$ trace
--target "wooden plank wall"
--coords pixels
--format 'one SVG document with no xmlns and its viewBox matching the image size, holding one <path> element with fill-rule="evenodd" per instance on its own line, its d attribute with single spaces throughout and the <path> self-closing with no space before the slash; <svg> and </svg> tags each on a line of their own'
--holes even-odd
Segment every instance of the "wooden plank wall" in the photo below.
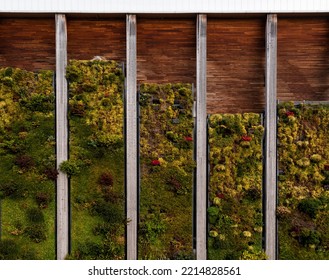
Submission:
<svg viewBox="0 0 329 280">
<path fill-rule="evenodd" d="M 55 21 L 53 17 L 51 18 L 31 18 L 27 19 L 23 18 L 0 18 L 0 67 L 8 67 L 6 66 L 16 67 L 28 70 L 38 70 L 42 69 L 53 70 L 55 69 Z"/>
<path fill-rule="evenodd" d="M 284 18 L 278 17 L 278 96 L 279 100 L 294 101 L 311 100 L 316 101 L 329 100 L 329 20 L 327 17 L 305 18 Z"/>
<path fill-rule="evenodd" d="M 208 17 L 207 60 L 207 113 L 236 112 L 263 112 L 264 108 L 265 28 L 265 18 L 216 18 Z M 325 17 L 297 17 L 289 18 L 279 15 L 278 22 L 278 100 L 309 100 L 320 101 L 329 99 L 329 20 Z M 137 17 L 137 42 L 138 82 L 170 83 L 179 82 L 195 83 L 196 67 L 196 20 L 192 18 L 149 18 Z M 53 17 L 39 18 L 0 18 L 0 67 L 12 66 L 30 70 L 55 69 L 55 21 Z M 124 62 L 126 58 L 125 47 L 125 38 L 126 30 L 124 17 L 103 19 L 73 18 L 68 17 L 68 59 L 91 59 L 97 55 Z"/>
<path fill-rule="evenodd" d="M 123 62 L 126 60 L 126 24 L 125 17 L 119 18 L 112 18 L 95 20 L 89 19 L 76 19 L 68 17 L 67 27 L 68 29 L 68 59 L 79 59 L 86 60 L 93 59 L 94 56 L 102 56 L 108 59 Z"/>
<path fill-rule="evenodd" d="M 262 18 L 220 19 L 208 18 L 208 56 L 207 77 L 208 81 L 207 92 L 207 109 L 208 113 L 258 112 L 264 111 L 264 84 L 265 80 L 264 76 L 265 46 L 265 27 L 266 19 Z"/>
<path fill-rule="evenodd" d="M 196 19 L 167 19 L 137 18 L 137 62 L 138 76 L 137 78 L 139 82 L 158 83 L 172 83 L 176 82 L 191 83 L 195 83 L 196 67 Z"/>
</svg>

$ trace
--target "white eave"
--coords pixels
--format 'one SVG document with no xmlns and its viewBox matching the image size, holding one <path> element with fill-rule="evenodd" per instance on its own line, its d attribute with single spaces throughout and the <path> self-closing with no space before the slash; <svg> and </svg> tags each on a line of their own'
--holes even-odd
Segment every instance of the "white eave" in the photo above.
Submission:
<svg viewBox="0 0 329 280">
<path fill-rule="evenodd" d="M 124 14 L 128 13 L 137 14 L 174 14 L 203 13 L 211 14 L 228 13 L 325 13 L 329 12 L 329 0 L 0 0 L 0 13 L 87 13 Z"/>
</svg>

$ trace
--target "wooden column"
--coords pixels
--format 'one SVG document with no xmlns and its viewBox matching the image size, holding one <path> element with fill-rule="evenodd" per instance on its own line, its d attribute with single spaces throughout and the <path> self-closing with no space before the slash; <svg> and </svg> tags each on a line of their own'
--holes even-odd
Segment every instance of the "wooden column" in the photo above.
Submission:
<svg viewBox="0 0 329 280">
<path fill-rule="evenodd" d="M 206 101 L 206 85 L 207 57 L 206 48 L 207 50 L 207 16 L 202 14 L 197 16 L 197 40 L 196 45 L 197 49 L 196 58 L 197 67 L 196 86 L 196 134 L 195 144 L 196 152 L 196 203 L 195 207 L 196 215 L 196 258 L 199 260 L 203 260 L 207 259 L 207 211 L 207 124 Z"/>
<path fill-rule="evenodd" d="M 65 15 L 59 14 L 55 14 L 56 32 L 56 149 L 57 169 L 59 169 L 60 164 L 68 159 L 68 122 L 67 118 L 68 100 L 67 84 L 66 79 L 67 53 L 67 36 L 66 19 Z M 59 171 L 57 182 L 57 241 L 57 259 L 63 260 L 69 252 L 69 200 L 68 179 L 67 174 Z"/>
<path fill-rule="evenodd" d="M 125 131 L 126 147 L 125 151 L 126 161 L 125 177 L 126 191 L 126 208 L 127 220 L 126 237 L 127 251 L 126 256 L 128 260 L 137 260 L 137 222 L 138 217 L 137 213 L 138 185 L 138 150 L 137 143 L 138 145 L 137 136 L 137 84 L 136 80 L 137 75 L 136 50 L 136 15 L 127 15 L 126 20 L 126 64 L 127 69 L 126 76 L 125 114 Z"/>
<path fill-rule="evenodd" d="M 269 259 L 273 260 L 277 258 L 277 222 L 276 217 L 277 195 L 277 17 L 274 13 L 267 16 L 266 33 L 266 99 L 265 122 L 265 145 L 264 184 L 264 193 L 265 197 L 264 201 L 265 228 L 264 232 L 265 236 L 265 251 Z"/>
</svg>

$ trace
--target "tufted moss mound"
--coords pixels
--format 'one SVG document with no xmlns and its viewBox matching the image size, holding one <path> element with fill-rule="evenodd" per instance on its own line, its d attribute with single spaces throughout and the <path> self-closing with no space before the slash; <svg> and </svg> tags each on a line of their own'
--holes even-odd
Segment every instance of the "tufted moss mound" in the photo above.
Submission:
<svg viewBox="0 0 329 280">
<path fill-rule="evenodd" d="M 278 109 L 279 119 L 278 127 L 279 153 L 279 202 L 277 213 L 279 224 L 279 241 L 280 249 L 279 253 L 280 259 L 328 259 L 329 255 L 328 251 L 329 241 L 328 224 L 329 226 L 329 211 L 328 207 L 329 199 L 329 146 L 328 142 L 329 136 L 329 106 L 323 106 L 307 105 L 303 104 L 296 106 L 292 103 L 285 103 L 280 105 Z"/>
<path fill-rule="evenodd" d="M 191 85 L 185 84 L 166 84 L 162 85 L 150 84 L 143 84 L 140 89 L 141 120 L 140 126 L 141 180 L 140 203 L 139 248 L 139 259 L 193 259 L 192 244 L 192 185 L 194 164 L 192 152 L 193 134 L 193 124 L 192 109 L 193 99 Z"/>
<path fill-rule="evenodd" d="M 55 254 L 55 208 L 55 188 L 54 181 L 57 176 L 55 165 L 54 110 L 53 74 L 50 70 L 36 73 L 7 67 L 0 69 L 0 154 L 1 158 L 0 165 L 0 201 L 2 209 L 1 222 L 2 241 L 0 241 L 0 259 L 55 259 Z"/>
<path fill-rule="evenodd" d="M 262 146 L 263 128 L 260 115 L 251 113 L 249 114 L 222 114 L 212 115 L 209 119 L 209 138 L 210 154 L 209 158 L 210 164 L 210 182 L 209 190 L 210 206 L 208 210 L 209 230 L 208 249 L 208 259 L 262 259 L 266 257 L 262 251 L 262 198 Z"/>
<path fill-rule="evenodd" d="M 121 66 L 113 61 L 70 61 L 67 70 L 67 77 L 69 85 L 70 160 L 62 164 L 61 169 L 71 177 L 72 239 L 72 250 L 71 259 L 123 259 L 125 246 L 124 232 L 125 228 L 124 197 L 124 161 L 123 138 L 123 102 L 122 97 L 124 82 Z"/>
</svg>

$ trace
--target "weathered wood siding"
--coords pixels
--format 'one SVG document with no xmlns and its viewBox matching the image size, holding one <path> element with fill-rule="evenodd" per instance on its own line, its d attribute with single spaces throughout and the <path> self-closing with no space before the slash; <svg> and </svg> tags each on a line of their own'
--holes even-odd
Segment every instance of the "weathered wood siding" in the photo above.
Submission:
<svg viewBox="0 0 329 280">
<path fill-rule="evenodd" d="M 208 56 L 207 77 L 208 81 L 207 92 L 207 109 L 208 113 L 238 112 L 261 112 L 264 108 L 264 76 L 265 72 L 264 68 L 265 54 L 265 27 L 266 19 L 262 18 L 252 19 L 253 18 L 233 19 L 220 19 L 208 18 Z"/>
<path fill-rule="evenodd" d="M 76 19 L 68 17 L 68 59 L 76 59 L 89 60 L 96 56 L 102 56 L 108 59 L 115 60 L 123 63 L 126 59 L 126 24 L 125 17 L 119 18 L 113 18 L 96 20 L 88 19 Z"/>
<path fill-rule="evenodd" d="M 265 21 L 265 16 L 257 18 L 208 18 L 207 54 L 207 113 L 234 112 L 263 112 L 265 104 L 264 100 L 265 46 Z M 325 17 L 296 17 L 288 18 L 282 15 L 278 19 L 278 100 L 329 100 L 329 20 Z M 196 18 L 149 18 L 137 17 L 137 56 L 138 82 L 149 82 L 164 83 L 182 82 L 195 83 L 196 69 Z M 0 67 L 9 66 L 23 68 L 28 70 L 55 69 L 55 21 L 52 16 L 31 18 L 0 18 Z M 124 16 L 120 17 L 99 19 L 91 18 L 68 18 L 68 59 L 91 59 L 97 55 L 116 60 L 126 62 L 126 29 Z"/>
<path fill-rule="evenodd" d="M 138 82 L 172 83 L 176 82 L 195 83 L 196 67 L 196 19 L 165 19 L 137 18 L 137 56 Z"/>
<path fill-rule="evenodd" d="M 32 71 L 33 70 L 38 70 L 42 69 L 53 70 L 55 69 L 55 18 L 32 18 L 28 19 L 18 18 L 0 18 L 0 67 L 8 67 L 6 66 L 16 67 Z"/>
<path fill-rule="evenodd" d="M 325 17 L 309 18 L 284 18 L 278 17 L 278 98 L 281 100 L 294 100 L 296 101 L 309 100 L 319 101 L 324 100 L 329 100 L 329 19 Z"/>
</svg>

